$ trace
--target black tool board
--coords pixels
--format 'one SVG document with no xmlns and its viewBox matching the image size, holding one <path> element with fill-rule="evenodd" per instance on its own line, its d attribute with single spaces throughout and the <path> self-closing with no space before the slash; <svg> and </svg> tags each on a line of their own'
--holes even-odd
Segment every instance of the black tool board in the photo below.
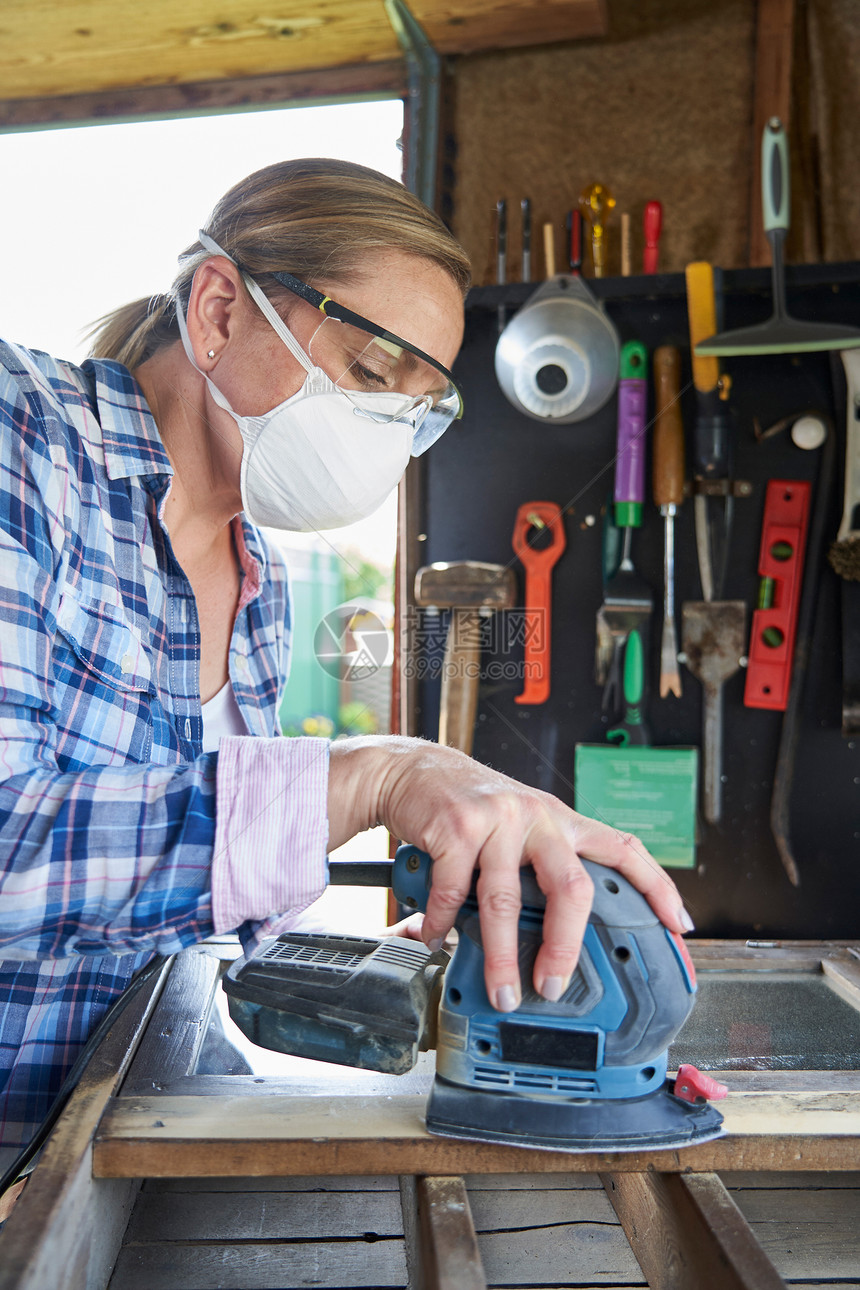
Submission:
<svg viewBox="0 0 860 1290">
<path fill-rule="evenodd" d="M 514 565 L 523 596 L 524 575 L 510 545 L 517 508 L 526 501 L 554 501 L 563 508 L 567 547 L 553 573 L 551 693 L 545 705 L 526 707 L 514 703 L 523 683 L 506 679 L 505 664 L 516 660 L 516 648 L 499 624 L 486 632 L 474 756 L 573 805 L 574 745 L 604 742 L 607 728 L 594 675 L 595 616 L 602 600 L 601 519 L 614 483 L 617 397 L 587 421 L 560 426 L 527 418 L 506 402 L 493 371 L 501 305 L 510 318 L 536 288 L 531 284 L 474 289 L 468 300 L 465 340 L 454 371 L 464 395 L 465 415 L 421 461 L 420 505 L 410 516 L 422 563 L 469 559 Z M 842 665 L 840 583 L 822 555 L 815 631 L 803 687 L 802 719 L 793 780 L 790 838 L 801 881 L 796 888 L 788 880 L 772 838 L 769 810 L 783 714 L 743 706 L 744 670 L 724 685 L 723 812 L 718 826 L 700 822 L 696 869 L 671 869 L 701 934 L 734 938 L 852 938 L 860 926 L 860 743 L 841 734 Z M 823 450 L 797 449 L 787 432 L 759 441 L 754 430 L 807 411 L 824 412 L 834 426 L 836 471 L 828 502 L 825 546 L 836 535 L 843 504 L 845 385 L 838 353 L 724 358 L 721 369 L 730 375 L 734 476 L 752 482 L 752 496 L 736 500 L 725 598 L 745 600 L 750 624 L 759 585 L 758 558 L 766 484 L 770 478 L 812 481 L 812 499 Z M 683 354 L 682 405 L 688 441 L 696 407 L 691 375 L 684 275 L 588 280 L 624 341 L 638 339 L 650 349 L 675 344 Z M 647 717 L 654 746 L 701 744 L 702 689 L 682 665 L 683 697 L 659 699 L 658 684 L 663 587 L 663 521 L 650 496 L 651 444 L 644 526 L 633 535 L 633 564 L 652 586 L 655 604 L 648 649 Z M 789 267 L 787 289 L 789 311 L 800 318 L 860 324 L 860 264 Z M 717 275 L 721 329 L 761 322 L 770 314 L 770 274 L 765 270 L 740 270 Z M 683 601 L 701 599 L 695 548 L 692 498 L 685 500 L 676 519 L 676 615 Z M 438 729 L 439 680 L 430 656 L 441 651 L 445 614 L 433 639 L 423 637 L 425 678 L 418 681 L 417 731 L 433 739 Z"/>
</svg>

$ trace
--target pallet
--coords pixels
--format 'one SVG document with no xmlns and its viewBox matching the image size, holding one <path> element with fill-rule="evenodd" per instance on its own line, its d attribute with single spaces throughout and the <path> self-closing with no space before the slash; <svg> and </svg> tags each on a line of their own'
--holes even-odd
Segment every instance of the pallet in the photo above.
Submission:
<svg viewBox="0 0 860 1290">
<path fill-rule="evenodd" d="M 791 1284 L 860 1289 L 860 1175 L 852 1170 L 860 1158 L 857 1072 L 787 1072 L 776 1089 L 767 1072 L 733 1072 L 724 1137 L 680 1152 L 565 1154 L 432 1138 L 422 1124 L 427 1068 L 405 1077 L 352 1078 L 336 1069 L 319 1083 L 193 1074 L 220 975 L 217 957 L 186 951 L 134 1002 L 95 1055 L 0 1238 L 0 1290 L 42 1290 L 57 1283 L 70 1290 L 250 1290 L 297 1287 L 409 1286 L 411 1290 L 482 1290 L 486 1287 L 650 1287 L 654 1290 L 767 1290 Z M 853 968 L 844 951 L 816 949 L 842 991 L 853 997 Z M 734 966 L 744 955 L 735 947 L 723 957 Z"/>
</svg>

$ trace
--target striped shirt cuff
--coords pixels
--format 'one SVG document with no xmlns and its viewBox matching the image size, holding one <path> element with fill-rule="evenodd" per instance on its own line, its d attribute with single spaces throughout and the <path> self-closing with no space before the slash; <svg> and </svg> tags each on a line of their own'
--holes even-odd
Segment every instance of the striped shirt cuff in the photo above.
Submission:
<svg viewBox="0 0 860 1290">
<path fill-rule="evenodd" d="M 328 835 L 327 796 L 329 745 L 326 739 L 312 738 L 225 736 L 220 740 L 217 772 L 215 845 L 212 866 L 212 908 L 215 933 L 232 932 L 248 920 L 265 922 L 269 934 L 320 897 L 326 885 L 326 851 Z"/>
</svg>

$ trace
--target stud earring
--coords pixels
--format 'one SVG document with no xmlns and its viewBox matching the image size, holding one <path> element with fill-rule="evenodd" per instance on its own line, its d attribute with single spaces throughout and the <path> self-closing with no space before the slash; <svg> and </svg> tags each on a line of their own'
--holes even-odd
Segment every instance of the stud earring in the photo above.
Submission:
<svg viewBox="0 0 860 1290">
<path fill-rule="evenodd" d="M 214 349 L 210 349 L 208 352 L 207 356 L 210 360 L 215 358 L 215 353 Z"/>
</svg>

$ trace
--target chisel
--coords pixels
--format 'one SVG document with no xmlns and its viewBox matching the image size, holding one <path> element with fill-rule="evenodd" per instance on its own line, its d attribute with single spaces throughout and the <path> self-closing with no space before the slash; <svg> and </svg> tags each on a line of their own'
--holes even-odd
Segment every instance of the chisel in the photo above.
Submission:
<svg viewBox="0 0 860 1290">
<path fill-rule="evenodd" d="M 719 600 L 722 594 L 733 511 L 733 496 L 729 464 L 729 419 L 725 401 L 728 388 L 726 378 L 721 378 L 718 359 L 697 356 L 696 346 L 700 339 L 716 330 L 716 305 L 713 266 L 706 262 L 697 262 L 686 265 L 686 280 L 691 356 L 697 406 L 693 429 L 694 513 L 699 569 L 704 602 Z"/>
<path fill-rule="evenodd" d="M 653 498 L 664 519 L 664 610 L 661 644 L 659 693 L 662 699 L 670 693 L 681 698 L 682 691 L 679 668 L 674 602 L 674 516 L 684 497 L 684 433 L 680 404 L 680 354 L 677 348 L 663 345 L 654 352 L 655 405 L 656 411 L 653 452 Z"/>
<path fill-rule="evenodd" d="M 688 669 L 703 685 L 703 813 L 707 823 L 719 823 L 722 813 L 722 685 L 739 670 L 745 647 L 745 603 L 722 599 L 727 563 L 733 511 L 733 485 L 730 475 L 729 417 L 724 398 L 728 391 L 727 378 L 721 378 L 717 359 L 698 356 L 695 346 L 711 326 L 716 330 L 716 303 L 713 268 L 708 262 L 695 262 L 685 267 L 693 377 L 696 393 L 696 412 L 693 431 L 694 515 L 699 568 L 703 597 L 701 602 L 688 601 L 682 607 L 682 647 Z"/>
</svg>

